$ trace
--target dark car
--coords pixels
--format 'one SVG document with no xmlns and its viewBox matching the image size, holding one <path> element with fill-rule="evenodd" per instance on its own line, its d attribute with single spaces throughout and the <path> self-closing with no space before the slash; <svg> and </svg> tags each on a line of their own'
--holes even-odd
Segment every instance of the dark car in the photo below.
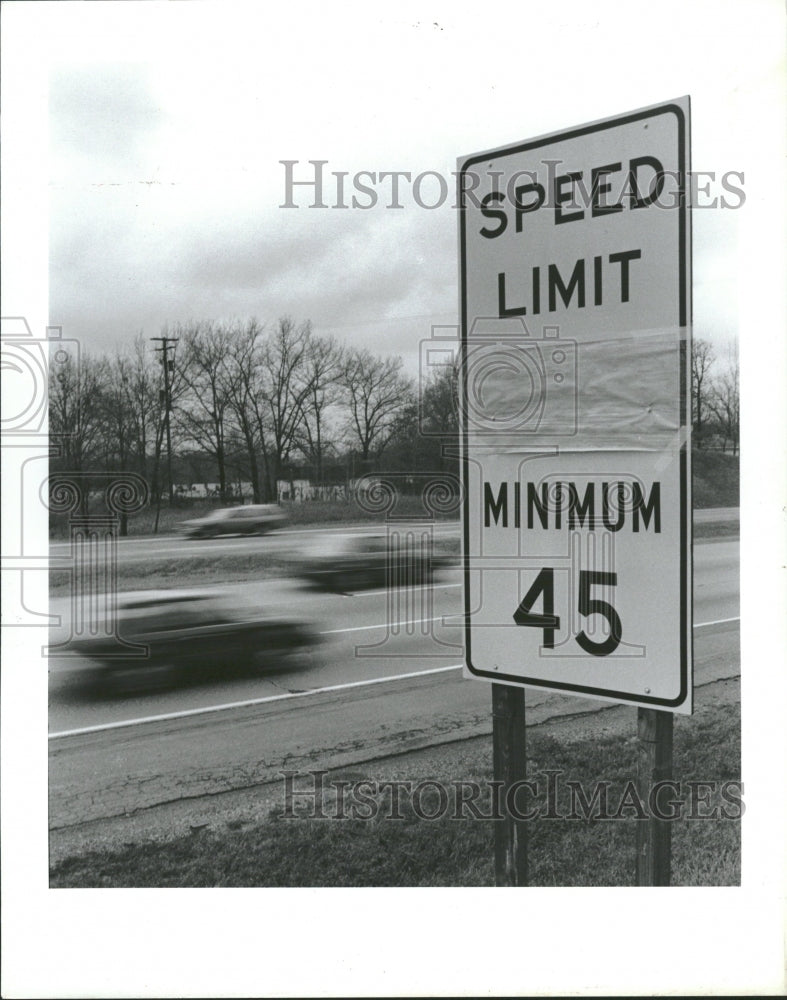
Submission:
<svg viewBox="0 0 787 1000">
<path fill-rule="evenodd" d="M 244 610 L 238 595 L 205 590 L 165 590 L 120 594 L 116 599 L 116 615 L 105 619 L 94 633 L 71 644 L 101 668 L 96 679 L 99 685 L 113 691 L 131 690 L 167 686 L 207 676 L 248 675 L 298 666 L 306 659 L 308 650 L 318 639 L 304 623 L 273 616 L 264 616 L 251 607 Z"/>
<path fill-rule="evenodd" d="M 407 535 L 390 537 L 384 533 L 325 535 L 315 547 L 301 554 L 299 575 L 316 586 L 339 591 L 388 586 L 396 587 L 410 584 L 431 582 L 435 570 L 445 564 L 446 560 Z"/>
<path fill-rule="evenodd" d="M 262 504 L 260 505 L 246 505 L 214 510 L 204 517 L 181 522 L 179 527 L 182 533 L 191 538 L 210 538 L 222 535 L 239 534 L 255 534 L 260 535 L 282 526 L 286 521 L 285 515 L 276 504 Z"/>
</svg>

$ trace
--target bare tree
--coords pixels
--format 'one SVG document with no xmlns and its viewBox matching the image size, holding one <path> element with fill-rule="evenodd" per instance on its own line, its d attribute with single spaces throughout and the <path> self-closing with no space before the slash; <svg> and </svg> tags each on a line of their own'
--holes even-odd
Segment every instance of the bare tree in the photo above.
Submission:
<svg viewBox="0 0 787 1000">
<path fill-rule="evenodd" d="M 458 419 L 459 407 L 458 399 L 459 387 L 458 382 L 459 376 L 458 361 L 455 359 L 454 363 L 435 370 L 431 378 L 423 387 L 421 406 L 422 421 L 424 432 L 432 436 L 444 436 L 449 439 L 457 438 L 459 423 Z"/>
<path fill-rule="evenodd" d="M 298 325 L 289 317 L 281 317 L 276 328 L 263 342 L 257 369 L 257 383 L 258 401 L 256 405 L 258 434 L 265 456 L 269 496 L 276 497 L 278 480 L 297 440 L 304 404 L 310 390 L 308 362 L 312 334 L 309 320 Z"/>
<path fill-rule="evenodd" d="M 325 443 L 326 417 L 328 410 L 340 400 L 342 391 L 341 382 L 344 359 L 342 348 L 334 339 L 312 336 L 309 342 L 304 364 L 303 377 L 306 390 L 301 405 L 301 417 L 298 445 L 313 466 L 316 480 L 321 484 L 323 477 L 323 463 Z"/>
<path fill-rule="evenodd" d="M 107 365 L 105 359 L 82 353 L 81 358 L 70 354 L 58 364 L 57 370 L 50 370 L 49 403 L 50 434 L 56 437 L 62 466 L 70 471 L 85 471 L 88 464 L 97 460 L 101 452 L 103 424 L 100 403 L 107 388 Z"/>
<path fill-rule="evenodd" d="M 128 356 L 117 353 L 114 357 L 106 362 L 107 370 L 106 386 L 98 403 L 101 410 L 106 468 L 120 471 L 130 471 L 135 462 L 135 436 L 133 404 L 134 400 L 132 383 L 133 373 L 133 362 Z"/>
<path fill-rule="evenodd" d="M 342 381 L 349 409 L 350 430 L 352 439 L 357 442 L 362 460 L 366 462 L 371 456 L 379 457 L 396 428 L 396 418 L 405 406 L 412 401 L 414 393 L 413 382 L 402 373 L 402 359 L 397 357 L 379 357 L 364 349 L 354 349 L 347 355 L 342 374 Z"/>
<path fill-rule="evenodd" d="M 694 445 L 698 448 L 702 447 L 704 434 L 709 414 L 709 398 L 711 394 L 711 369 L 715 359 L 715 354 L 712 346 L 709 341 L 701 338 L 695 338 L 692 343 L 691 358 L 692 421 L 694 433 Z"/>
<path fill-rule="evenodd" d="M 105 428 L 102 403 L 108 387 L 108 366 L 105 360 L 84 353 L 79 357 L 66 352 L 66 358 L 50 370 L 49 389 L 49 434 L 56 440 L 58 455 L 53 464 L 59 471 L 74 472 L 89 472 L 95 470 L 104 452 L 104 434 Z M 83 492 L 82 513 L 86 513 L 87 488 Z"/>
<path fill-rule="evenodd" d="M 708 400 L 708 407 L 714 418 L 723 437 L 725 451 L 728 442 L 734 455 L 738 454 L 740 433 L 740 399 L 738 350 L 737 341 L 729 348 L 726 370 L 713 380 Z"/>
<path fill-rule="evenodd" d="M 227 364 L 225 368 L 226 391 L 233 413 L 237 432 L 244 443 L 249 466 L 249 472 L 254 503 L 259 503 L 263 496 L 262 484 L 268 480 L 261 477 L 260 458 L 264 461 L 266 439 L 260 435 L 264 428 L 263 402 L 258 393 L 259 374 L 264 326 L 257 320 L 253 318 L 244 323 L 237 323 L 229 330 Z M 269 498 L 266 484 L 266 499 Z"/>
<path fill-rule="evenodd" d="M 435 467 L 458 473 L 459 421 L 459 376 L 458 359 L 454 359 L 454 363 L 435 370 L 432 377 L 423 388 L 421 397 L 420 434 L 438 445 Z"/>
<path fill-rule="evenodd" d="M 147 351 L 144 339 L 141 335 L 135 339 L 131 352 L 119 353 L 106 361 L 106 384 L 104 390 L 95 402 L 100 414 L 105 469 L 119 472 L 135 472 L 148 480 L 149 470 L 149 458 L 153 459 L 153 493 L 157 492 L 165 419 L 165 394 L 160 390 L 161 376 L 156 370 L 158 366 Z M 120 530 L 123 536 L 127 530 L 127 518 L 122 514 Z M 175 385 L 175 398 L 180 395 Z"/>
<path fill-rule="evenodd" d="M 159 363 L 154 359 L 141 332 L 134 341 L 130 357 L 127 362 L 124 397 L 127 406 L 136 470 L 147 479 L 150 474 L 150 461 L 152 457 L 154 478 L 157 474 L 164 433 L 165 402 Z M 184 392 L 183 383 L 177 377 L 177 373 L 173 373 L 173 383 L 170 387 L 170 398 L 176 402 Z M 152 487 L 157 488 L 157 481 Z"/>
<path fill-rule="evenodd" d="M 223 364 L 214 357 L 215 379 L 215 395 L 224 401 L 223 450 L 226 458 L 234 438 L 245 453 L 255 501 L 276 499 L 277 483 L 293 449 L 303 439 L 304 412 L 310 409 L 307 401 L 314 377 L 319 377 L 326 387 L 328 380 L 328 364 L 310 363 L 313 338 L 309 322 L 298 324 L 284 316 L 270 332 L 255 318 L 219 329 Z M 213 439 L 219 439 L 214 430 Z"/>
<path fill-rule="evenodd" d="M 228 494 L 227 463 L 227 441 L 230 401 L 227 388 L 228 380 L 226 371 L 230 342 L 228 330 L 211 322 L 200 322 L 184 327 L 178 328 L 176 332 L 180 340 L 179 357 L 175 369 L 188 391 L 178 409 L 178 422 L 187 436 L 200 448 L 213 456 L 216 462 L 220 496 L 225 500 Z"/>
</svg>

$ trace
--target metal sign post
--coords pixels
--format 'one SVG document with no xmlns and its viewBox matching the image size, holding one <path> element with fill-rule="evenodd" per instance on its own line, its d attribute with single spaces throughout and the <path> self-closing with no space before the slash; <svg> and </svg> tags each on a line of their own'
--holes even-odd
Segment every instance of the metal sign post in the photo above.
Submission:
<svg viewBox="0 0 787 1000">
<path fill-rule="evenodd" d="M 659 782 L 672 780 L 673 726 L 673 715 L 668 712 L 639 708 L 638 713 L 638 750 L 637 777 L 638 793 L 641 801 L 650 803 L 654 789 Z M 669 821 L 652 816 L 637 821 L 637 843 L 636 882 L 638 886 L 669 886 L 671 876 L 671 825 Z"/>
<path fill-rule="evenodd" d="M 523 886 L 527 884 L 527 823 L 512 809 L 517 783 L 526 779 L 525 703 L 524 690 L 505 685 L 492 684 L 493 710 L 493 771 L 499 794 L 499 803 L 503 806 L 502 817 L 495 820 L 495 881 L 497 886 Z"/>
</svg>

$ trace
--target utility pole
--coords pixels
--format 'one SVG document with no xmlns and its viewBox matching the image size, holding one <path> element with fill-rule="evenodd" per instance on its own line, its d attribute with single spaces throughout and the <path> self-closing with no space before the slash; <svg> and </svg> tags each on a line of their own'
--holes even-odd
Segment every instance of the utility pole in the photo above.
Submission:
<svg viewBox="0 0 787 1000">
<path fill-rule="evenodd" d="M 154 349 L 157 353 L 161 353 L 161 363 L 163 368 L 164 384 L 165 421 L 167 448 L 168 492 L 170 507 L 174 500 L 172 468 L 171 432 L 170 423 L 170 414 L 172 406 L 171 395 L 170 373 L 174 371 L 174 358 L 175 346 L 179 338 L 165 337 L 152 337 L 151 341 L 160 342 L 162 346 Z M 169 354 L 171 348 L 173 355 L 171 359 Z"/>
</svg>

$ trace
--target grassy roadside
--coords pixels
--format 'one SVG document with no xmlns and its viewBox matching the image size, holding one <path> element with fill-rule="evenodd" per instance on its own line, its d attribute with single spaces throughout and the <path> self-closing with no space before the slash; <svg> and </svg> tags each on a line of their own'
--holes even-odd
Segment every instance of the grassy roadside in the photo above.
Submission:
<svg viewBox="0 0 787 1000">
<path fill-rule="evenodd" d="M 385 512 L 366 511 L 354 501 L 310 501 L 302 503 L 284 503 L 280 505 L 287 518 L 287 527 L 294 528 L 328 526 L 332 527 L 380 524 Z M 170 507 L 162 507 L 159 513 L 158 526 L 155 534 L 156 513 L 155 508 L 147 507 L 136 514 L 128 516 L 128 537 L 155 539 L 159 535 L 169 535 L 177 533 L 182 522 L 203 517 L 220 507 L 231 505 L 214 501 L 195 501 Z M 50 541 L 67 540 L 70 532 L 68 515 L 55 514 L 50 516 Z M 423 505 L 418 497 L 406 496 L 397 501 L 396 514 L 400 516 L 423 516 Z M 456 519 L 455 513 L 445 515 L 446 520 Z"/>
<path fill-rule="evenodd" d="M 64 859 L 51 868 L 51 887 L 493 886 L 493 820 L 475 818 L 457 805 L 451 782 L 474 781 L 486 790 L 492 777 L 490 739 L 480 738 L 366 765 L 365 770 L 328 774 L 321 809 L 327 818 L 306 818 L 294 806 L 286 816 L 283 783 L 254 821 L 218 823 L 172 839 L 134 843 L 119 850 L 93 851 Z M 626 784 L 636 774 L 636 741 L 629 735 L 595 736 L 569 740 L 536 730 L 529 741 L 529 777 L 537 782 L 537 795 L 527 798 L 523 808 L 543 810 L 541 818 L 529 822 L 530 884 L 544 886 L 620 886 L 633 884 L 636 808 L 626 805 Z M 727 786 L 728 799 L 721 796 L 722 783 L 738 781 L 740 754 L 740 714 L 735 699 L 715 698 L 690 719 L 676 717 L 674 777 L 681 785 L 682 812 L 673 824 L 673 885 L 739 885 L 740 877 L 740 807 L 733 804 L 738 785 Z M 352 813 L 353 784 L 365 779 L 419 782 L 438 779 L 448 788 L 445 809 L 436 789 L 424 786 L 422 797 L 401 795 L 399 820 L 391 818 L 390 793 L 376 794 L 377 815 L 366 819 L 372 807 Z M 580 782 L 588 799 L 595 782 L 608 782 L 608 814 L 620 813 L 617 819 L 584 819 L 575 802 L 573 819 L 568 781 Z M 545 819 L 547 771 L 559 771 L 554 813 L 561 818 Z M 328 782 L 341 778 L 345 780 L 344 819 L 337 819 L 338 806 Z M 715 783 L 715 790 L 691 789 L 690 781 Z M 490 799 L 482 794 L 478 807 L 488 815 Z"/>
<path fill-rule="evenodd" d="M 738 506 L 739 501 L 739 461 L 737 456 L 714 452 L 695 450 L 692 454 L 693 503 L 695 509 Z M 380 523 L 382 514 L 364 510 L 355 500 L 339 501 L 310 501 L 303 503 L 286 503 L 282 505 L 292 528 Z M 181 521 L 202 517 L 219 506 L 226 506 L 216 501 L 182 501 L 174 507 L 162 506 L 158 516 L 157 535 L 175 534 Z M 156 511 L 150 506 L 129 517 L 127 526 L 129 537 L 155 537 Z M 70 532 L 68 515 L 52 514 L 50 520 L 50 540 L 67 540 Z M 396 514 L 422 516 L 423 504 L 418 496 L 403 496 L 397 501 Z M 455 513 L 446 517 L 450 519 L 457 517 Z"/>
<path fill-rule="evenodd" d="M 257 581 L 288 576 L 293 572 L 292 563 L 283 555 L 258 552 L 241 555 L 218 555 L 214 557 L 193 557 L 186 559 L 157 559 L 153 556 L 143 564 L 120 564 L 117 568 L 117 578 L 120 591 L 128 591 L 196 587 Z M 66 596 L 71 593 L 71 576 L 68 570 L 50 570 L 50 596 L 57 597 Z"/>
<path fill-rule="evenodd" d="M 738 506 L 740 501 L 740 484 L 739 457 L 724 453 L 694 449 L 692 453 L 692 498 L 695 509 Z"/>
</svg>

